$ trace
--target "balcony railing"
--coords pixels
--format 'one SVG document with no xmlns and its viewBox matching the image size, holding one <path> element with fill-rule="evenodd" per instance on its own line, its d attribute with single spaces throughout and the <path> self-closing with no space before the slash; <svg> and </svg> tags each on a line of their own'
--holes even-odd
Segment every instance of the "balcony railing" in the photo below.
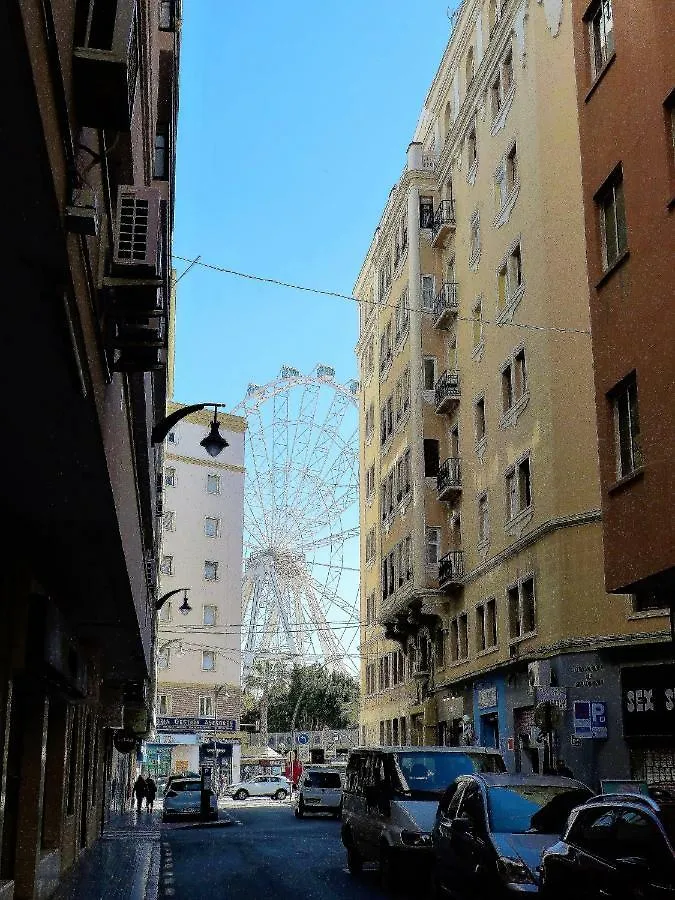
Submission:
<svg viewBox="0 0 675 900">
<path fill-rule="evenodd" d="M 437 328 L 444 328 L 448 326 L 453 318 L 458 314 L 458 287 L 457 283 L 447 282 L 443 284 L 434 301 L 433 312 L 434 326 Z"/>
<path fill-rule="evenodd" d="M 462 487 L 461 476 L 461 460 L 458 458 L 449 458 L 440 466 L 437 476 L 437 483 L 438 499 L 441 500 L 449 499 L 461 491 Z"/>
<path fill-rule="evenodd" d="M 456 370 L 451 370 L 443 373 L 438 380 L 435 386 L 435 402 L 436 412 L 440 414 L 450 411 L 460 400 L 460 387 L 459 372 Z"/>
<path fill-rule="evenodd" d="M 449 199 L 445 199 L 440 201 L 434 212 L 432 232 L 432 246 L 438 248 L 444 247 L 451 231 L 455 228 L 456 221 L 453 201 Z"/>
<path fill-rule="evenodd" d="M 464 575 L 463 550 L 453 550 L 440 559 L 439 564 L 439 587 L 442 589 L 461 585 Z"/>
</svg>

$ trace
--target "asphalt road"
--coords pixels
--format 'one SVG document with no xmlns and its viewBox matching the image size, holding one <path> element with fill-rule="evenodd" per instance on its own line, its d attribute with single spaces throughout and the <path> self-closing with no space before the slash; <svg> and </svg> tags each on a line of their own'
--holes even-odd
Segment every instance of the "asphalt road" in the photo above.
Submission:
<svg viewBox="0 0 675 900">
<path fill-rule="evenodd" d="M 213 900 L 220 898 L 254 900 L 368 900 L 393 896 L 380 889 L 378 869 L 365 870 L 360 877 L 351 877 L 346 868 L 346 855 L 340 839 L 340 822 L 324 816 L 295 819 L 290 803 L 251 800 L 228 805 L 224 812 L 236 820 L 230 826 L 200 827 L 162 826 L 162 861 L 159 897 L 180 900 Z M 396 893 L 396 898 L 413 898 L 421 900 L 425 893 L 409 885 Z"/>
</svg>

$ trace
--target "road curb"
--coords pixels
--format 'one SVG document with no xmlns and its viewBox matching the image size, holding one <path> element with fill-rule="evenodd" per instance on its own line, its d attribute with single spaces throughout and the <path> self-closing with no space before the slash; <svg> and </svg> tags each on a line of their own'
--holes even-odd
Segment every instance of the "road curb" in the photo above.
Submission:
<svg viewBox="0 0 675 900">
<path fill-rule="evenodd" d="M 177 826 L 174 830 L 196 829 L 203 828 L 216 828 L 230 826 L 235 824 L 234 820 L 229 817 L 220 818 L 216 821 L 199 822 L 187 823 Z"/>
</svg>

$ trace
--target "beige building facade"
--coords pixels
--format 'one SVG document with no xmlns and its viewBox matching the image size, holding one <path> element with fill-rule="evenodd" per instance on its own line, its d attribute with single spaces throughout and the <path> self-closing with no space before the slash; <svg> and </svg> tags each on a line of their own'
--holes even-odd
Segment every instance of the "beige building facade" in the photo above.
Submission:
<svg viewBox="0 0 675 900">
<path fill-rule="evenodd" d="M 200 445 L 214 414 L 207 410 L 192 413 L 180 421 L 166 437 L 160 571 L 160 596 L 176 591 L 161 607 L 158 621 L 157 742 L 149 746 L 150 761 L 166 771 L 196 770 L 210 753 L 213 761 L 213 741 L 217 741 L 218 763 L 228 779 L 239 779 L 239 731 L 241 680 L 241 625 L 245 419 L 219 412 L 220 432 L 229 444 L 215 459 Z M 180 408 L 178 404 L 169 404 L 169 413 Z"/>
<path fill-rule="evenodd" d="M 610 764 L 624 774 L 639 767 L 617 729 L 601 740 L 579 739 L 574 702 L 596 703 L 596 714 L 620 714 L 616 659 L 626 653 L 658 654 L 664 622 L 636 614 L 629 597 L 609 602 L 603 586 L 601 517 L 572 25 L 567 3 L 465 0 L 426 100 L 401 178 L 393 188 L 354 289 L 360 304 L 360 374 L 362 742 L 389 744 L 475 743 L 501 747 L 511 768 L 542 771 L 563 756 L 577 774 L 596 781 Z M 556 707 L 543 728 L 535 723 L 535 709 L 552 700 Z"/>
</svg>

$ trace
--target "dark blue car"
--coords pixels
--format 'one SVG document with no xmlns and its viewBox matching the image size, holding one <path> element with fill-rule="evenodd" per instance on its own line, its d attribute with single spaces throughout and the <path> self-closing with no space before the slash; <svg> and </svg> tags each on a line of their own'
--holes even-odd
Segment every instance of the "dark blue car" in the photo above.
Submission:
<svg viewBox="0 0 675 900">
<path fill-rule="evenodd" d="M 485 774 L 459 777 L 446 792 L 439 805 L 432 834 L 435 885 L 438 895 L 461 898 L 495 899 L 538 893 L 540 863 L 543 852 L 560 838 L 571 810 L 591 797 L 593 792 L 584 784 L 573 779 L 555 776 Z"/>
</svg>

